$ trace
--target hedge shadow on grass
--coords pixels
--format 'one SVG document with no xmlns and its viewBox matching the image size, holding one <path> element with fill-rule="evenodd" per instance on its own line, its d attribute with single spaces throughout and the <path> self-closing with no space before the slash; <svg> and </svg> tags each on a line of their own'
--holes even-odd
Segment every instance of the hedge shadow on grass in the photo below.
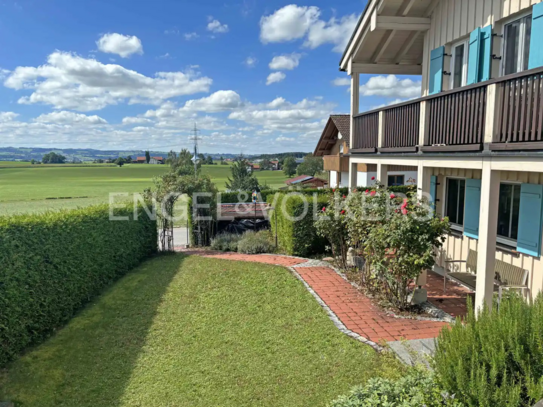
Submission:
<svg viewBox="0 0 543 407">
<path fill-rule="evenodd" d="M 124 392 L 139 357 L 164 295 L 186 257 L 179 255 L 163 255 L 146 262 L 122 278 L 91 303 L 52 337 L 11 364 L 4 373 L 0 372 L 0 400 L 9 400 L 27 406 L 120 406 Z"/>
</svg>

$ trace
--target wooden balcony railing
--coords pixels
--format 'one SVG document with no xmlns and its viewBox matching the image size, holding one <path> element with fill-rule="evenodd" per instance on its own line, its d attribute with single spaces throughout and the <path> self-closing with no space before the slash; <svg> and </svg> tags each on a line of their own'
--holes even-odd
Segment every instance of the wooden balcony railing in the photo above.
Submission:
<svg viewBox="0 0 543 407">
<path fill-rule="evenodd" d="M 426 110 L 428 127 L 422 151 L 476 151 L 481 150 L 484 139 L 486 104 L 486 86 L 477 86 L 462 90 L 452 91 L 427 100 Z"/>
<path fill-rule="evenodd" d="M 379 151 L 384 152 L 416 152 L 419 141 L 420 121 L 420 102 L 413 102 L 415 103 L 404 104 L 384 110 L 383 133 L 383 142 Z"/>
<path fill-rule="evenodd" d="M 497 96 L 496 105 L 497 119 L 491 149 L 496 150 L 543 149 L 543 75 L 540 71 L 535 73 L 521 74 L 497 84 Z"/>
<path fill-rule="evenodd" d="M 375 152 L 378 146 L 379 126 L 379 112 L 373 112 L 375 113 L 364 114 L 356 116 L 353 119 L 355 138 L 354 136 L 353 145 L 350 150 L 355 153 L 366 153 Z"/>
<path fill-rule="evenodd" d="M 345 172 L 349 172 L 349 157 L 343 157 L 339 155 L 330 155 L 323 157 L 324 165 L 324 170 L 327 171 Z"/>
<path fill-rule="evenodd" d="M 473 152 L 482 151 L 485 145 L 492 150 L 543 150 L 543 68 L 535 69 L 448 91 L 407 102 L 370 111 L 353 117 L 354 128 L 352 153 L 375 153 L 377 148 L 380 153 L 437 152 Z"/>
</svg>

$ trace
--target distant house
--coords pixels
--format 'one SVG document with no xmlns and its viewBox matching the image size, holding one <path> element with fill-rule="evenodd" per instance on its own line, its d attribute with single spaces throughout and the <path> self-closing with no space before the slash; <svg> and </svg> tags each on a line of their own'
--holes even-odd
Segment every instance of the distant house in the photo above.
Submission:
<svg viewBox="0 0 543 407">
<path fill-rule="evenodd" d="M 148 161 L 146 161 L 146 157 L 137 157 L 136 159 L 131 162 L 135 163 L 144 164 Z"/>
<path fill-rule="evenodd" d="M 288 187 L 314 188 L 324 188 L 328 183 L 327 181 L 316 177 L 305 175 L 301 175 L 287 180 L 285 182 Z"/>
<path fill-rule="evenodd" d="M 150 164 L 163 164 L 165 163 L 165 159 L 162 157 L 151 157 L 149 163 Z"/>
<path fill-rule="evenodd" d="M 252 167 L 252 171 L 259 171 L 261 170 L 261 166 L 258 164 L 252 163 L 251 166 Z"/>
<path fill-rule="evenodd" d="M 274 161 L 270 161 L 271 166 L 271 170 L 278 171 L 276 170 L 280 170 L 280 165 L 278 160 L 272 160 Z"/>
</svg>

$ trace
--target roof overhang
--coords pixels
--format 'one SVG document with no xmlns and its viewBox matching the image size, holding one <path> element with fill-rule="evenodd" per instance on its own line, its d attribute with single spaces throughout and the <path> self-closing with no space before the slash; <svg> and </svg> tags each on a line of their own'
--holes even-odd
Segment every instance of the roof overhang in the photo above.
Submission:
<svg viewBox="0 0 543 407">
<path fill-rule="evenodd" d="M 314 156 L 322 156 L 327 155 L 333 146 L 337 143 L 338 139 L 339 131 L 334 122 L 331 116 L 330 117 L 317 144 L 316 148 L 314 152 Z"/>
<path fill-rule="evenodd" d="M 436 4 L 440 0 L 368 0 L 366 8 L 362 14 L 340 62 L 340 70 L 353 74 L 359 73 L 366 74 L 392 74 L 421 75 L 425 33 L 429 30 L 431 21 L 430 17 Z"/>
</svg>

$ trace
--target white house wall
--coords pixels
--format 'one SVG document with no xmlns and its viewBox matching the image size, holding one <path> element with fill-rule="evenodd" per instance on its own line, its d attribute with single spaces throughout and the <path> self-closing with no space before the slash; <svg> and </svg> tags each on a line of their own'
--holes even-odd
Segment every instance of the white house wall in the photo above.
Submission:
<svg viewBox="0 0 543 407">
<path fill-rule="evenodd" d="M 331 188 L 335 188 L 338 186 L 337 183 L 337 172 L 335 171 L 330 171 L 330 186 Z"/>
<path fill-rule="evenodd" d="M 469 37 L 470 33 L 478 27 L 482 27 L 492 24 L 501 35 L 501 26 L 502 20 L 521 12 L 542 0 L 439 0 L 433 12 L 431 19 L 431 25 L 426 37 L 428 41 L 425 45 L 423 61 L 423 72 L 422 85 L 423 95 L 428 95 L 427 68 L 429 64 L 429 57 L 430 51 L 444 45 Z M 501 41 L 500 37 L 494 37 L 494 50 L 499 56 L 501 53 Z M 493 70 L 499 68 L 499 61 L 494 61 Z M 444 84 L 449 83 L 445 77 Z M 448 57 L 446 63 L 450 62 Z M 451 50 L 446 49 L 447 53 Z"/>
<path fill-rule="evenodd" d="M 349 172 L 341 172 L 341 178 L 340 187 L 348 187 L 349 185 Z"/>
</svg>

